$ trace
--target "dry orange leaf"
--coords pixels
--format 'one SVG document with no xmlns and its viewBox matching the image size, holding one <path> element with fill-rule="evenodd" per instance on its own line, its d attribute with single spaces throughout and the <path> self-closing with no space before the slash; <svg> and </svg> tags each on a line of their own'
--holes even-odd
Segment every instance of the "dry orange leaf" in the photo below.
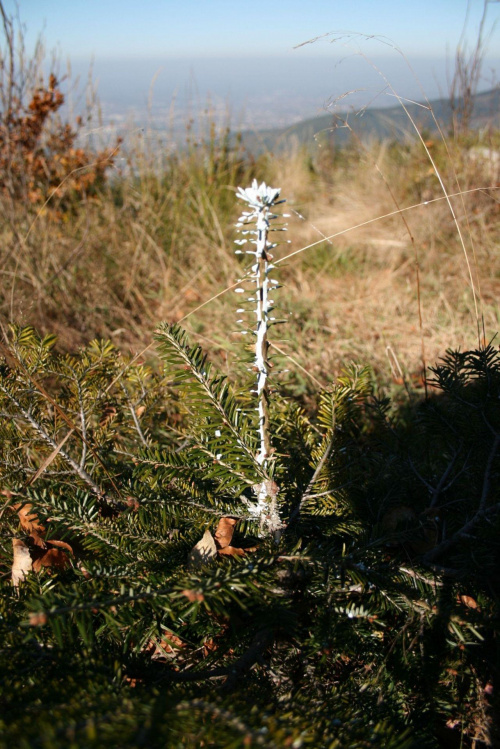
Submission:
<svg viewBox="0 0 500 749">
<path fill-rule="evenodd" d="M 29 616 L 29 626 L 42 626 L 46 624 L 48 617 L 43 611 L 38 613 L 31 613 Z"/>
<path fill-rule="evenodd" d="M 213 638 L 206 638 L 203 644 L 203 653 L 206 658 L 209 654 L 209 653 L 217 650 L 217 646 Z"/>
<path fill-rule="evenodd" d="M 65 549 L 71 553 L 72 555 L 73 551 L 73 550 L 70 544 L 66 542 L 58 540 L 52 539 L 46 541 L 46 543 L 52 546 L 54 546 L 60 548 Z"/>
<path fill-rule="evenodd" d="M 234 533 L 235 527 L 238 523 L 238 519 L 233 517 L 222 517 L 219 522 L 215 535 L 215 541 L 220 551 L 230 544 Z"/>
<path fill-rule="evenodd" d="M 222 555 L 235 556 L 245 556 L 245 550 L 238 548 L 230 546 L 227 546 L 218 550 L 220 551 L 218 553 Z"/>
<path fill-rule="evenodd" d="M 35 512 L 31 512 L 32 508 L 32 503 L 27 503 L 23 505 L 19 504 L 13 505 L 14 509 L 18 510 L 18 514 L 22 528 L 30 535 L 34 530 L 38 534 L 44 533 L 46 529 L 45 526 L 41 525 Z"/>
<path fill-rule="evenodd" d="M 164 650 L 167 653 L 173 653 L 180 649 L 185 648 L 186 644 L 179 637 L 173 633 L 169 632 L 164 635 L 160 642 L 157 643 L 157 648 Z"/>
<path fill-rule="evenodd" d="M 53 548 L 47 550 L 40 556 L 33 561 L 32 570 L 38 572 L 45 567 L 51 567 L 59 569 L 65 569 L 70 564 L 70 560 L 67 554 L 59 548 Z"/>
<path fill-rule="evenodd" d="M 243 549 L 231 546 L 228 546 L 222 549 L 219 549 L 219 555 L 239 556 L 244 556 L 248 553 L 257 551 L 257 547 L 251 547 Z"/>
<path fill-rule="evenodd" d="M 475 609 L 479 608 L 476 600 L 470 596 L 466 595 L 459 595 L 457 600 L 468 608 Z"/>
</svg>

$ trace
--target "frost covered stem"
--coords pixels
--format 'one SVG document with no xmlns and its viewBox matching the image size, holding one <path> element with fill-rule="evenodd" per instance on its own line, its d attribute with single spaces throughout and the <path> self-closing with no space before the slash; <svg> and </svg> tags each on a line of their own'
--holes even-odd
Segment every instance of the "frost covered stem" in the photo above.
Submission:
<svg viewBox="0 0 500 749">
<path fill-rule="evenodd" d="M 269 310 L 270 305 L 269 298 L 269 266 L 267 253 L 268 239 L 268 226 L 267 211 L 261 210 L 258 215 L 257 226 L 256 262 L 254 266 L 256 289 L 256 313 L 257 319 L 255 353 L 255 367 L 257 371 L 257 390 L 260 442 L 260 448 L 257 458 L 259 464 L 264 465 L 266 459 L 270 454 L 271 449 L 269 431 L 268 400 L 267 382 L 269 365 L 267 357 L 269 344 L 267 338 Z"/>
<path fill-rule="evenodd" d="M 256 387 L 258 419 L 259 447 L 255 458 L 267 479 L 252 486 L 258 498 L 256 504 L 249 504 L 250 513 L 259 518 L 261 532 L 279 534 L 282 524 L 279 515 L 277 499 L 278 487 L 268 476 L 268 461 L 271 455 L 271 439 L 268 409 L 269 397 L 267 382 L 269 373 L 268 348 L 268 330 L 274 319 L 271 315 L 273 301 L 268 294 L 277 288 L 278 282 L 268 276 L 273 267 L 271 251 L 276 245 L 269 241 L 270 222 L 279 217 L 271 212 L 275 206 L 285 201 L 279 200 L 280 189 L 268 187 L 265 183 L 258 184 L 255 179 L 250 187 L 245 189 L 239 188 L 237 197 L 246 202 L 249 209 L 243 212 L 238 224 L 243 238 L 236 241 L 240 247 L 249 243 L 253 246 L 252 250 L 238 250 L 236 254 L 248 254 L 253 256 L 250 274 L 240 281 L 243 285 L 247 280 L 255 286 L 255 297 L 247 298 L 246 302 L 255 302 L 256 327 L 252 332 L 255 336 L 255 357 L 252 369 L 257 373 Z M 236 288 L 237 293 L 244 293 L 244 287 Z M 275 231 L 284 231 L 284 227 L 271 229 Z M 244 312 L 246 308 L 239 308 L 238 313 Z"/>
</svg>

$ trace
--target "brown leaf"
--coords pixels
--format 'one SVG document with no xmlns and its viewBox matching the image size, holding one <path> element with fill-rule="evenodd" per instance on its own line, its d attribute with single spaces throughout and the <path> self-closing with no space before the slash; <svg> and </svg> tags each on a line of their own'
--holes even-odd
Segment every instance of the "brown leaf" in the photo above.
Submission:
<svg viewBox="0 0 500 749">
<path fill-rule="evenodd" d="M 105 404 L 102 415 L 100 419 L 99 424 L 101 427 L 105 427 L 115 419 L 117 415 L 117 408 L 110 404 Z"/>
<path fill-rule="evenodd" d="M 47 545 L 42 535 L 35 531 L 32 531 L 29 536 L 32 540 L 34 544 L 38 547 L 42 549 L 46 549 Z"/>
<path fill-rule="evenodd" d="M 42 626 L 46 624 L 48 617 L 44 612 L 34 613 L 34 612 L 29 615 L 29 626 Z"/>
<path fill-rule="evenodd" d="M 80 561 L 77 565 L 78 568 L 86 580 L 91 579 L 91 575 L 81 562 Z"/>
<path fill-rule="evenodd" d="M 182 591 L 182 595 L 183 595 L 188 598 L 189 601 L 192 602 L 198 601 L 200 602 L 204 600 L 204 595 L 201 593 L 197 591 L 186 589 Z"/>
<path fill-rule="evenodd" d="M 219 522 L 215 535 L 215 541 L 220 550 L 228 546 L 231 542 L 238 519 L 231 517 L 222 517 Z"/>
<path fill-rule="evenodd" d="M 53 546 L 64 549 L 68 550 L 72 555 L 73 553 L 73 549 L 70 544 L 64 541 L 63 541 L 52 539 L 46 541 L 46 543 Z"/>
<path fill-rule="evenodd" d="M 45 526 L 41 525 L 39 521 L 36 513 L 32 512 L 32 503 L 26 503 L 24 504 L 19 504 L 12 506 L 16 509 L 18 509 L 18 514 L 22 528 L 29 534 L 35 532 L 38 534 L 43 534 L 46 530 Z"/>
<path fill-rule="evenodd" d="M 127 496 L 126 499 L 126 503 L 127 505 L 131 510 L 135 512 L 139 510 L 140 508 L 140 503 L 138 499 L 132 496 Z"/>
<path fill-rule="evenodd" d="M 459 595 L 457 600 L 468 608 L 475 609 L 479 608 L 476 600 L 470 596 L 466 595 Z"/>
<path fill-rule="evenodd" d="M 154 643 L 156 648 L 156 654 L 161 654 L 161 650 L 162 650 L 169 654 L 175 653 L 178 650 L 187 647 L 183 640 L 173 633 L 169 632 L 164 635 L 161 641 Z"/>
<path fill-rule="evenodd" d="M 32 566 L 33 571 L 38 572 L 45 567 L 50 567 L 60 569 L 65 569 L 70 564 L 70 560 L 67 554 L 60 549 L 53 548 L 47 550 L 35 559 Z"/>
<path fill-rule="evenodd" d="M 11 573 L 12 575 L 12 584 L 14 587 L 18 587 L 20 582 L 24 580 L 28 572 L 32 570 L 33 565 L 32 560 L 28 546 L 20 539 L 12 538 L 13 550 L 13 561 Z"/>
<path fill-rule="evenodd" d="M 217 549 L 213 536 L 207 528 L 202 538 L 193 548 L 189 554 L 188 561 L 189 566 L 199 567 L 207 563 L 217 556 Z"/>
<path fill-rule="evenodd" d="M 231 546 L 227 546 L 218 550 L 219 555 L 240 556 L 245 556 L 245 550 Z"/>
<path fill-rule="evenodd" d="M 205 639 L 204 643 L 203 644 L 203 653 L 206 658 L 211 652 L 212 652 L 216 651 L 218 647 L 215 642 L 214 639 L 209 637 L 210 638 Z"/>
</svg>

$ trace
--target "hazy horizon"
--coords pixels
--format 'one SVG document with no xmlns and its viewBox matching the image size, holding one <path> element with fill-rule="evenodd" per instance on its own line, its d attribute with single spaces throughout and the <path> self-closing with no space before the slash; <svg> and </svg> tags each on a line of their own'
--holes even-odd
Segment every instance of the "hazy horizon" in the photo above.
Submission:
<svg viewBox="0 0 500 749">
<path fill-rule="evenodd" d="M 184 0 L 182 6 L 172 0 L 145 0 L 139 12 L 133 0 L 74 0 L 68 5 L 55 0 L 20 0 L 18 7 L 28 52 L 33 49 L 38 34 L 42 33 L 47 51 L 55 48 L 63 69 L 69 59 L 73 79 L 80 77 L 80 86 L 72 91 L 69 83 L 62 85 L 74 112 L 84 110 L 85 90 L 90 64 L 105 127 L 124 127 L 131 118 L 137 124 L 174 122 L 179 124 L 208 106 L 219 121 L 229 115 L 234 126 L 258 129 L 290 125 L 336 107 L 341 109 L 392 106 L 391 88 L 402 98 L 421 101 L 446 96 L 453 73 L 456 44 L 467 54 L 475 46 L 483 8 L 483 0 L 422 0 L 402 4 L 397 0 L 358 0 L 355 7 L 336 0 L 310 0 L 306 8 L 301 0 L 287 0 L 286 6 L 255 0 L 249 5 L 227 0 Z M 489 3 L 487 29 L 488 42 L 479 89 L 491 89 L 497 80 L 490 69 L 499 69 L 500 60 L 491 53 L 500 34 L 493 24 L 499 16 L 500 3 Z M 16 14 L 16 0 L 4 0 L 5 12 Z M 355 29 L 325 34 L 332 29 Z"/>
<path fill-rule="evenodd" d="M 396 104 L 391 88 L 401 97 L 413 100 L 435 99 L 447 95 L 452 69 L 447 70 L 446 60 L 433 58 L 412 60 L 412 70 L 402 57 L 395 55 L 368 60 L 357 55 L 343 58 L 301 57 L 243 59 L 239 58 L 215 58 L 194 60 L 170 59 L 131 60 L 121 59 L 96 61 L 92 68 L 92 77 L 105 124 L 123 124 L 132 117 L 137 124 L 168 119 L 178 122 L 209 108 L 219 120 L 229 116 L 234 126 L 261 128 L 286 126 L 328 111 L 368 106 L 385 107 Z M 73 77 L 80 76 L 80 93 L 89 73 L 89 66 L 81 63 L 72 66 Z M 496 81 L 487 78 L 488 68 L 485 64 L 485 75 L 480 83 L 479 90 L 491 89 Z M 73 94 L 75 109 L 79 110 L 78 95 Z M 497 68 L 499 60 L 489 60 Z"/>
</svg>

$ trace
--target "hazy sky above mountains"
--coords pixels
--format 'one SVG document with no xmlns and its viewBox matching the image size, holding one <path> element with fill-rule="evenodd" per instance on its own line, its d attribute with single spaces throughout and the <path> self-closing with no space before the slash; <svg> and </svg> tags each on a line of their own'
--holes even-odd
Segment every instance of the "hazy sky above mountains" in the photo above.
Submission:
<svg viewBox="0 0 500 749">
<path fill-rule="evenodd" d="M 454 49 L 461 35 L 468 6 L 469 14 L 467 35 L 472 42 L 475 38 L 483 6 L 482 0 L 408 0 L 287 0 L 146 0 L 139 3 L 133 0 L 19 0 L 21 18 L 27 23 L 29 35 L 33 35 L 45 27 L 44 33 L 49 47 L 59 43 L 63 52 L 75 58 L 134 57 L 231 57 L 286 54 L 295 45 L 331 31 L 345 30 L 384 36 L 400 47 L 408 55 L 439 57 L 445 54 L 447 48 Z M 324 41 L 310 48 L 310 54 L 329 54 L 328 44 Z M 500 16 L 500 5 L 490 1 L 489 15 L 492 21 Z M 15 0 L 3 0 L 8 13 L 15 8 Z"/>
<path fill-rule="evenodd" d="M 255 107 L 260 96 L 262 106 L 279 107 L 291 117 L 312 116 L 333 99 L 350 90 L 364 89 L 350 96 L 353 104 L 367 103 L 377 96 L 376 105 L 392 104 L 384 90 L 387 78 L 401 96 L 422 98 L 422 89 L 430 99 L 445 93 L 457 45 L 461 37 L 470 50 L 476 41 L 484 0 L 333 0 L 142 0 L 60 0 L 2 0 L 7 14 L 14 14 L 18 6 L 20 19 L 25 26 L 28 49 L 42 31 L 47 50 L 57 49 L 62 60 L 71 59 L 74 72 L 84 76 L 92 59 L 100 100 L 111 107 L 146 107 L 154 80 L 154 103 L 165 107 L 175 93 L 181 101 L 193 96 L 201 100 L 209 94 L 220 101 L 225 98 L 235 110 Z M 481 89 L 490 88 L 496 81 L 490 68 L 496 68 L 500 54 L 500 30 L 492 29 Z M 487 28 L 500 18 L 500 1 L 489 0 Z M 320 36 L 316 43 L 296 46 Z M 304 106 L 291 106 L 292 98 Z"/>
</svg>

